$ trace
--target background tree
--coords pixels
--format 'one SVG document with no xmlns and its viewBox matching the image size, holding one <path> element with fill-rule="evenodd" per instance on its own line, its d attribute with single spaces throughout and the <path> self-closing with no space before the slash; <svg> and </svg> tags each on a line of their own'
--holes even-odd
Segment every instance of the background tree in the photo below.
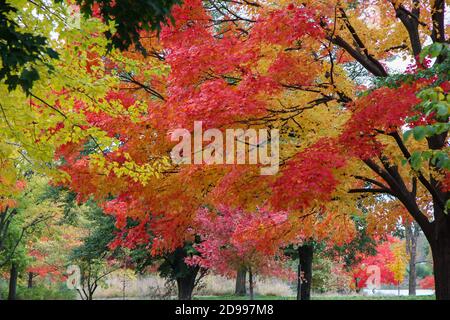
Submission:
<svg viewBox="0 0 450 320">
<path fill-rule="evenodd" d="M 81 275 L 80 284 L 81 288 L 77 288 L 79 295 L 82 300 L 93 300 L 94 294 L 98 287 L 104 285 L 108 275 L 109 275 L 122 267 L 119 250 L 113 251 L 109 250 L 109 244 L 114 238 L 115 227 L 111 217 L 104 214 L 102 210 L 92 201 L 88 201 L 84 210 L 84 216 L 82 216 L 79 227 L 82 227 L 85 235 L 80 239 L 81 244 L 73 249 L 69 257 L 69 261 L 80 268 Z"/>
<path fill-rule="evenodd" d="M 398 294 L 400 295 L 400 286 L 404 279 L 407 263 L 407 257 L 405 248 L 403 242 L 392 244 L 391 248 L 393 256 L 392 262 L 388 264 L 389 269 L 393 272 L 394 276 L 394 280 L 396 281 L 398 290 Z"/>
<path fill-rule="evenodd" d="M 197 228 L 202 242 L 194 246 L 199 253 L 188 260 L 188 264 L 201 266 L 206 269 L 211 269 L 224 276 L 236 276 L 235 271 L 244 268 L 248 271 L 249 277 L 248 282 L 250 299 L 254 300 L 254 283 L 256 275 L 273 275 L 289 277 L 289 271 L 283 268 L 284 255 L 278 250 L 282 245 L 277 246 L 267 241 L 273 237 L 274 228 L 281 223 L 286 223 L 287 214 L 281 213 L 274 213 L 263 211 L 258 211 L 254 213 L 250 213 L 237 209 L 232 209 L 225 207 L 219 207 L 216 212 L 204 208 L 197 214 L 198 224 Z M 267 244 L 264 248 L 263 242 Z"/>
<path fill-rule="evenodd" d="M 54 230 L 62 217 L 62 207 L 61 203 L 50 201 L 44 197 L 45 191 L 48 186 L 48 179 L 38 175 L 32 175 L 27 178 L 27 183 L 22 182 L 22 190 L 16 197 L 16 206 L 6 219 L 7 223 L 4 228 L 3 245 L 0 249 L 0 267 L 10 267 L 10 278 L 9 299 L 15 299 L 16 294 L 17 280 L 20 273 L 26 270 L 32 262 L 30 256 L 30 252 L 32 246 L 52 230 Z"/>
<path fill-rule="evenodd" d="M 420 232 L 419 226 L 415 222 L 411 222 L 407 221 L 405 224 L 405 236 L 407 253 L 409 258 L 409 265 L 408 272 L 409 276 L 408 281 L 408 285 L 409 295 L 416 295 L 417 271 L 416 273 L 417 255 L 417 245 Z"/>
<path fill-rule="evenodd" d="M 376 246 L 376 255 L 367 255 L 362 258 L 358 266 L 354 269 L 353 274 L 356 283 L 355 283 L 358 288 L 364 288 L 368 285 L 378 284 L 379 285 L 390 285 L 388 284 L 399 286 L 403 280 L 406 272 L 407 262 L 405 246 L 403 242 L 397 238 L 390 236 L 388 236 L 386 241 L 381 242 Z M 380 277 L 379 283 L 367 283 L 367 280 L 373 275 L 377 276 L 378 273 Z M 379 273 L 369 268 L 375 266 L 379 271 Z"/>
</svg>

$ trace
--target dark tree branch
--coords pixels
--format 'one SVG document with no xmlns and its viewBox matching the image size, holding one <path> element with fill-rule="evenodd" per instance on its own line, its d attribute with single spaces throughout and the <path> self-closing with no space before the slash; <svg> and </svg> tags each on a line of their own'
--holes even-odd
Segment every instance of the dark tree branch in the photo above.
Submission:
<svg viewBox="0 0 450 320">
<path fill-rule="evenodd" d="M 352 25 L 346 14 L 344 9 L 343 8 L 339 8 L 339 12 L 340 12 L 345 25 L 351 34 L 355 42 L 358 47 L 357 51 L 364 54 L 365 59 L 369 62 L 379 70 L 380 74 L 384 74 L 381 76 L 387 76 L 387 73 L 381 63 L 371 54 L 369 52 L 367 48 L 359 36 L 356 30 Z"/>
<path fill-rule="evenodd" d="M 366 56 L 359 51 L 354 48 L 341 37 L 340 36 L 336 36 L 332 38 L 327 39 L 330 40 L 336 45 L 342 48 L 346 51 L 357 61 L 367 70 L 374 75 L 380 77 L 384 77 L 388 76 L 388 75 L 384 68 L 379 63 L 375 63 Z"/>
<path fill-rule="evenodd" d="M 387 189 L 389 188 L 382 183 L 376 180 L 365 177 L 359 176 L 354 176 L 355 179 L 361 180 L 375 185 L 381 188 Z"/>
<path fill-rule="evenodd" d="M 435 42 L 442 42 L 440 43 L 446 42 L 445 35 L 445 1 L 443 0 L 436 0 L 434 1 L 434 5 L 432 8 L 432 33 L 431 37 L 434 43 Z"/>
<path fill-rule="evenodd" d="M 410 40 L 413 51 L 414 56 L 419 55 L 422 49 L 420 39 L 418 27 L 420 22 L 419 17 L 420 19 L 420 9 L 417 0 L 414 0 L 413 7 L 414 5 L 413 12 L 409 11 L 401 5 L 397 5 L 393 3 L 397 18 L 399 18 L 407 30 Z"/>
<path fill-rule="evenodd" d="M 138 88 L 142 88 L 143 89 L 147 92 L 151 94 L 153 96 L 163 101 L 165 101 L 165 99 L 163 95 L 158 92 L 154 89 L 147 85 L 137 80 L 131 75 L 127 73 L 126 74 L 122 74 L 120 75 L 120 79 L 125 82 L 132 83 L 138 86 Z"/>
<path fill-rule="evenodd" d="M 444 209 L 445 206 L 444 201 L 441 197 L 438 191 L 423 175 L 420 170 L 418 172 L 417 170 L 418 178 L 419 180 L 422 184 L 430 193 L 437 201 L 437 202 L 441 209 Z M 409 161 L 407 162 L 410 163 L 411 154 L 410 153 L 404 144 L 402 139 L 398 133 L 399 132 L 395 132 L 390 134 L 395 140 L 405 158 Z"/>
<path fill-rule="evenodd" d="M 380 176 L 389 185 L 391 190 L 393 191 L 392 195 L 394 196 L 403 204 L 410 214 L 417 222 L 420 226 L 427 237 L 431 235 L 432 230 L 432 226 L 428 219 L 421 211 L 416 202 L 416 200 L 406 188 L 406 187 L 402 181 L 397 181 L 387 170 L 380 167 L 374 162 L 369 159 L 364 160 L 364 162 L 369 168 Z M 388 165 L 386 162 L 382 164 L 386 166 Z M 399 177 L 397 175 L 397 180 Z"/>
<path fill-rule="evenodd" d="M 374 194 L 378 193 L 383 194 L 388 194 L 392 195 L 391 189 L 387 188 L 374 189 L 370 188 L 355 188 L 357 189 L 353 189 L 349 190 L 349 193 L 370 193 Z"/>
</svg>

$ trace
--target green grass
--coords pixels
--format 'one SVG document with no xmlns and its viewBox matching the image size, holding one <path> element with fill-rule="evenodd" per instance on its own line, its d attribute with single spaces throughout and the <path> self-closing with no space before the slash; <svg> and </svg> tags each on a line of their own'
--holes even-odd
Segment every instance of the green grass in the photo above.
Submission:
<svg viewBox="0 0 450 320">
<path fill-rule="evenodd" d="M 429 295 L 431 296 L 321 296 L 313 297 L 313 300 L 435 300 L 435 296 L 433 295 Z"/>
<path fill-rule="evenodd" d="M 248 296 L 240 296 L 228 295 L 225 295 L 221 296 L 196 296 L 192 298 L 195 300 L 249 300 Z M 294 297 L 271 296 L 264 296 L 257 295 L 256 297 L 255 295 L 255 300 L 294 300 Z"/>
<path fill-rule="evenodd" d="M 433 300 L 436 298 L 432 295 L 428 296 L 365 296 L 356 295 L 352 296 L 313 296 L 311 300 Z M 200 296 L 194 297 L 194 300 L 248 300 L 247 296 L 242 297 L 231 295 L 226 295 L 222 296 Z M 255 300 L 294 300 L 294 297 L 270 296 L 255 296 Z"/>
</svg>

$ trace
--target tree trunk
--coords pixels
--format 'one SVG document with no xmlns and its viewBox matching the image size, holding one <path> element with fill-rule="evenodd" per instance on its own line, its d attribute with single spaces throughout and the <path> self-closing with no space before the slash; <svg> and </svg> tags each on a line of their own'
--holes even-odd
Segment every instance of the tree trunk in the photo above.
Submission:
<svg viewBox="0 0 450 320">
<path fill-rule="evenodd" d="M 94 290 L 88 289 L 88 295 L 87 300 L 91 301 L 92 299 L 93 301 Z"/>
<path fill-rule="evenodd" d="M 299 265 L 298 269 L 300 274 L 298 285 L 301 288 L 297 288 L 297 299 L 302 300 L 310 300 L 311 298 L 312 269 L 313 251 L 313 245 L 303 245 L 298 248 L 299 260 Z M 299 291 L 300 293 L 300 298 L 299 295 Z"/>
<path fill-rule="evenodd" d="M 250 300 L 254 300 L 254 292 L 253 288 L 254 290 L 253 283 L 253 274 L 251 268 L 249 268 L 249 288 Z"/>
<path fill-rule="evenodd" d="M 445 213 L 443 207 L 439 205 L 437 198 L 433 195 L 434 219 L 431 230 L 426 233 L 427 238 L 431 247 L 433 259 L 433 263 L 435 282 L 435 292 L 437 300 L 450 300 L 450 217 L 448 213 Z M 450 192 L 443 193 L 439 191 L 437 191 L 439 197 L 446 203 L 450 196 Z M 439 144 L 430 143 L 431 137 L 429 140 L 430 149 L 435 150 L 437 145 L 443 145 L 445 142 L 445 136 L 443 136 Z M 431 180 L 432 185 L 436 187 L 436 190 L 440 190 L 438 182 L 433 177 Z"/>
<path fill-rule="evenodd" d="M 408 283 L 409 295 L 411 296 L 415 296 L 416 294 L 416 277 L 417 279 L 416 272 L 416 264 L 415 260 L 416 254 L 413 252 L 411 255 L 409 265 L 409 278 Z"/>
<path fill-rule="evenodd" d="M 416 296 L 416 264 L 417 246 L 417 242 L 419 234 L 419 226 L 414 222 L 412 223 L 406 223 L 405 227 L 406 233 L 406 238 L 407 252 L 409 256 L 409 272 L 408 287 L 410 296 Z"/>
<path fill-rule="evenodd" d="M 176 278 L 178 290 L 178 299 L 181 300 L 191 300 L 192 298 L 192 293 L 194 289 L 197 272 L 193 272 L 193 273 L 188 274 L 183 277 Z"/>
<path fill-rule="evenodd" d="M 11 267 L 10 272 L 9 287 L 8 300 L 16 300 L 16 292 L 17 286 L 18 270 L 16 264 L 13 263 Z"/>
<path fill-rule="evenodd" d="M 447 232 L 441 232 L 437 238 L 437 240 L 430 243 L 432 251 L 435 282 L 435 291 L 437 300 L 450 300 L 450 230 L 447 230 Z"/>
<path fill-rule="evenodd" d="M 435 191 L 433 195 L 433 213 L 434 219 L 430 228 L 425 233 L 430 244 L 433 257 L 433 263 L 435 282 L 435 292 L 437 300 L 450 300 L 450 218 L 448 213 L 444 212 L 444 207 L 450 198 L 450 192 L 443 192 L 439 182 L 431 175 L 430 182 Z M 429 148 L 433 150 L 441 150 L 446 146 L 448 131 L 444 133 L 427 138 Z M 432 163 L 431 167 L 436 168 Z"/>
<path fill-rule="evenodd" d="M 33 280 L 34 276 L 33 272 L 29 272 L 28 275 L 27 287 L 30 289 L 33 288 Z"/>
<path fill-rule="evenodd" d="M 172 270 L 171 272 L 177 283 L 178 295 L 179 300 L 192 300 L 192 294 L 196 284 L 196 279 L 198 274 L 200 270 L 200 266 L 189 266 L 185 263 L 185 259 L 188 255 L 184 248 L 177 248 L 169 260 Z"/>
<path fill-rule="evenodd" d="M 299 258 L 298 268 L 297 273 L 297 293 L 296 298 L 297 300 L 301 300 L 301 296 L 302 280 L 302 269 L 301 262 Z M 298 250 L 300 252 L 300 247 Z M 300 257 L 300 254 L 299 252 L 299 256 Z"/>
<path fill-rule="evenodd" d="M 245 267 L 241 267 L 237 272 L 236 282 L 235 291 L 235 295 L 238 296 L 244 296 L 247 294 L 246 289 L 246 275 L 247 271 Z"/>
</svg>

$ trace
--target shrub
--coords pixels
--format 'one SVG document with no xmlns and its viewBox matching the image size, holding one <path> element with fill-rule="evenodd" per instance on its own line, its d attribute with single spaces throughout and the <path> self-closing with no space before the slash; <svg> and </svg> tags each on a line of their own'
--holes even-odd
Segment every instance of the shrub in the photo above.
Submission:
<svg viewBox="0 0 450 320">
<path fill-rule="evenodd" d="M 416 267 L 416 274 L 418 278 L 424 278 L 433 274 L 432 267 L 431 265 L 427 264 L 418 264 Z"/>
<path fill-rule="evenodd" d="M 434 289 L 435 287 L 435 281 L 434 276 L 430 275 L 432 276 L 428 276 L 420 280 L 419 283 L 420 288 L 425 289 Z"/>
</svg>

